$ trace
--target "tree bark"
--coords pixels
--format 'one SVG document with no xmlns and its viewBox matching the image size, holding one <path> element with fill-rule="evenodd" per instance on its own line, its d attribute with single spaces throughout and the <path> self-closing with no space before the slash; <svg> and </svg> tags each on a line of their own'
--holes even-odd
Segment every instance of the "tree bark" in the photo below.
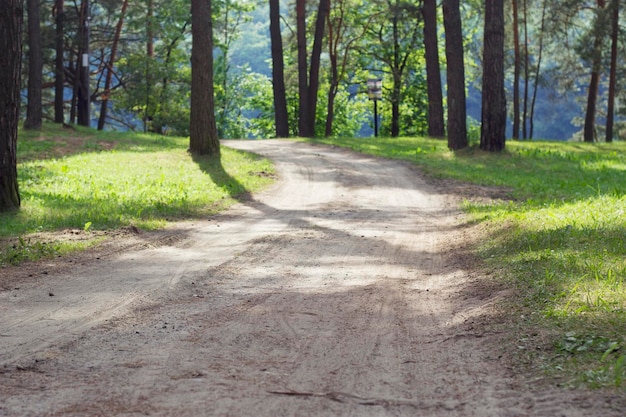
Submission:
<svg viewBox="0 0 626 417">
<path fill-rule="evenodd" d="M 603 40 L 600 16 L 605 5 L 605 0 L 597 0 L 597 15 L 595 24 L 596 30 L 593 49 L 591 78 L 588 90 L 587 104 L 583 136 L 584 142 L 594 142 L 595 136 L 596 109 L 602 59 L 602 40 Z"/>
<path fill-rule="evenodd" d="M 27 104 L 27 115 L 24 124 L 24 129 L 36 130 L 41 129 L 42 123 L 42 83 L 43 57 L 42 53 L 41 24 L 39 0 L 27 0 L 28 24 L 28 80 L 27 95 L 28 99 Z"/>
<path fill-rule="evenodd" d="M 520 50 L 519 27 L 519 21 L 518 0 L 512 0 L 513 26 L 514 62 L 513 98 L 513 128 L 512 135 L 513 139 L 519 139 L 520 133 L 520 97 L 519 93 L 521 58 Z"/>
<path fill-rule="evenodd" d="M 465 74 L 464 70 L 463 41 L 462 28 L 459 4 L 459 0 L 443 0 L 443 9 L 444 25 L 446 37 L 447 80 L 448 88 L 448 147 L 452 150 L 458 150 L 468 147 L 466 117 Z"/>
<path fill-rule="evenodd" d="M 55 0 L 56 24 L 56 30 L 55 47 L 56 51 L 55 66 L 55 87 L 54 110 L 55 115 L 54 118 L 55 123 L 64 123 L 64 89 L 65 79 L 64 56 L 64 0 Z"/>
<path fill-rule="evenodd" d="M 273 98 L 274 102 L 275 120 L 276 136 L 280 138 L 284 138 L 289 136 L 289 125 L 284 74 L 284 65 L 282 36 L 280 26 L 280 4 L 279 0 L 269 0 L 270 25 L 271 49 L 273 66 L 272 67 Z"/>
<path fill-rule="evenodd" d="M 531 100 L 529 120 L 528 119 L 529 127 L 529 134 L 528 138 L 532 140 L 534 137 L 534 118 L 538 89 L 541 67 L 543 53 L 544 37 L 545 24 L 546 20 L 547 1 L 544 0 L 542 6 L 542 12 L 538 51 L 537 56 L 537 61 L 534 78 L 533 92 Z"/>
<path fill-rule="evenodd" d="M 124 0 L 121 8 L 120 15 L 117 25 L 111 49 L 109 61 L 106 68 L 107 72 L 104 88 L 104 92 L 101 104 L 101 108 L 97 128 L 99 130 L 103 130 L 106 122 L 111 85 L 112 81 L 113 69 L 116 58 L 117 50 L 123 25 L 125 15 L 128 5 L 128 0 Z"/>
<path fill-rule="evenodd" d="M 610 76 L 609 82 L 608 101 L 607 109 L 606 132 L 605 140 L 608 144 L 613 141 L 614 114 L 615 114 L 615 101 L 617 78 L 617 59 L 619 35 L 619 14 L 620 0 L 612 0 L 611 47 Z"/>
<path fill-rule="evenodd" d="M 524 90 L 523 109 L 521 121 L 522 125 L 522 137 L 524 140 L 528 139 L 528 112 L 530 73 L 529 74 L 530 68 L 529 41 L 528 30 L 528 15 L 527 0 L 522 1 L 524 20 Z"/>
<path fill-rule="evenodd" d="M 319 82 L 320 63 L 325 29 L 325 24 L 330 8 L 330 0 L 319 0 L 313 45 L 310 63 L 309 88 L 308 99 L 309 97 L 309 115 L 308 120 L 309 124 L 307 133 L 307 137 L 313 137 L 315 133 L 316 116 Z"/>
<path fill-rule="evenodd" d="M 483 49 L 483 62 L 481 136 L 480 149 L 488 151 L 502 151 L 505 147 L 506 113 L 506 104 L 504 84 L 504 9 L 502 0 L 485 0 L 485 23 Z"/>
<path fill-rule="evenodd" d="M 391 137 L 399 137 L 400 127 L 399 121 L 400 117 L 400 108 L 402 76 L 400 65 L 400 56 L 399 33 L 398 22 L 399 14 L 396 10 L 392 15 L 393 56 L 392 61 L 392 82 L 393 80 L 391 99 L 392 114 L 391 121 Z"/>
<path fill-rule="evenodd" d="M 0 48 L 1 52 L 0 57 L 0 105 L 0 211 L 8 211 L 17 209 L 20 205 L 20 199 L 18 187 L 16 151 L 20 101 L 20 86 L 22 43 L 23 5 L 22 0 L 0 0 Z"/>
<path fill-rule="evenodd" d="M 197 155 L 220 155 L 220 145 L 217 134 L 214 110 L 213 65 L 213 37 L 211 0 L 191 0 L 192 28 L 192 54 L 191 58 L 192 70 L 190 135 L 190 153 Z"/>
<path fill-rule="evenodd" d="M 151 101 L 152 92 L 154 83 L 154 79 L 151 68 L 154 55 L 154 0 L 148 0 L 147 6 L 146 23 L 146 69 L 145 78 L 145 105 L 143 118 L 144 124 L 144 132 L 149 132 L 149 122 L 152 118 Z"/>
<path fill-rule="evenodd" d="M 437 4 L 436 0 L 424 0 L 422 10 L 424 22 L 424 42 L 427 78 L 427 92 L 429 104 L 428 111 L 428 134 L 432 137 L 445 137 L 445 130 L 443 106 L 443 98 L 439 58 L 437 23 Z"/>
<path fill-rule="evenodd" d="M 343 26 L 344 2 L 339 0 L 339 5 L 335 4 L 335 9 L 340 15 L 336 28 L 332 23 L 330 19 L 330 13 L 328 17 L 328 50 L 330 65 L 330 83 L 327 96 L 327 111 L 325 129 L 325 137 L 331 137 L 333 132 L 334 114 L 334 108 L 335 98 L 338 91 L 339 81 L 338 54 L 338 48 L 339 40 Z M 344 50 L 344 57 L 348 54 L 347 50 Z"/>
<path fill-rule="evenodd" d="M 76 81 L 78 84 L 77 109 L 77 121 L 79 125 L 86 126 L 90 126 L 90 83 L 89 76 L 90 72 L 89 61 L 89 40 L 90 36 L 89 19 L 89 0 L 82 0 L 80 15 L 80 20 L 79 39 L 80 43 L 77 72 L 79 76 Z"/>
<path fill-rule="evenodd" d="M 296 0 L 296 27 L 297 45 L 298 67 L 298 80 L 299 102 L 299 136 L 306 137 L 310 136 L 310 126 L 309 115 L 310 117 L 309 105 L 310 101 L 308 96 L 309 92 L 308 79 L 308 70 L 306 44 L 306 0 Z"/>
</svg>

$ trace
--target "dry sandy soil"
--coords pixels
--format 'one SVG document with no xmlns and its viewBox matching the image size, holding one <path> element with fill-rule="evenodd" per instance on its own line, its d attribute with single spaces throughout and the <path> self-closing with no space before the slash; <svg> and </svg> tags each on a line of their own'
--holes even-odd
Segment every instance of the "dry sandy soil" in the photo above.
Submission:
<svg viewBox="0 0 626 417">
<path fill-rule="evenodd" d="M 283 141 L 238 141 L 226 145 L 259 153 L 274 159 L 280 177 L 273 189 L 252 197 L 212 219 L 176 224 L 158 233 L 127 233 L 99 248 L 75 256 L 0 271 L 0 416 L 585 416 L 624 416 L 624 398 L 556 388 L 509 366 L 506 326 L 498 325 L 497 303 L 508 295 L 480 273 L 466 247 L 476 233 L 459 212 L 449 188 L 433 186 L 405 163 L 372 158 L 333 148 Z"/>
</svg>

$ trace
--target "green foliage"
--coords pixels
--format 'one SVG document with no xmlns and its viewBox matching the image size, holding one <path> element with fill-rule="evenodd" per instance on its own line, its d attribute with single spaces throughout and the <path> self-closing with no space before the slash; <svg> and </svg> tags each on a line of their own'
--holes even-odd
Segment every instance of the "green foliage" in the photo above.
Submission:
<svg viewBox="0 0 626 417">
<path fill-rule="evenodd" d="M 45 242 L 33 241 L 19 237 L 17 243 L 11 244 L 7 247 L 0 250 L 0 268 L 9 265 L 17 265 L 28 260 L 35 260 L 55 256 L 60 253 L 60 245 L 58 244 Z"/>
<path fill-rule="evenodd" d="M 509 142 L 505 153 L 498 155 L 482 152 L 474 148 L 455 153 L 448 151 L 444 141 L 425 138 L 334 139 L 322 141 L 367 153 L 413 161 L 430 175 L 495 187 L 494 194 L 501 197 L 489 204 L 469 200 L 463 205 L 475 221 L 485 223 L 486 233 L 477 251 L 485 261 L 515 288 L 520 296 L 517 304 L 510 306 L 512 311 L 525 318 L 520 325 L 520 332 L 547 334 L 552 343 L 548 345 L 525 346 L 536 342 L 526 338 L 524 349 L 533 359 L 551 372 L 569 376 L 572 383 L 582 382 L 596 386 L 613 385 L 624 386 L 625 369 L 624 362 L 626 309 L 626 143 L 597 144 L 539 142 Z"/>
<path fill-rule="evenodd" d="M 425 63 L 421 60 L 415 60 L 411 68 L 418 68 L 415 70 L 409 71 L 404 80 L 400 94 L 401 98 L 399 123 L 400 127 L 400 136 L 419 136 L 427 134 L 428 128 L 427 120 L 428 104 L 427 87 L 425 73 L 421 72 L 425 69 Z M 380 109 L 381 127 L 380 132 L 381 136 L 390 136 L 391 132 L 391 118 L 392 118 L 390 98 L 388 92 L 383 98 L 379 105 Z M 391 83 L 388 79 L 386 84 Z"/>
</svg>

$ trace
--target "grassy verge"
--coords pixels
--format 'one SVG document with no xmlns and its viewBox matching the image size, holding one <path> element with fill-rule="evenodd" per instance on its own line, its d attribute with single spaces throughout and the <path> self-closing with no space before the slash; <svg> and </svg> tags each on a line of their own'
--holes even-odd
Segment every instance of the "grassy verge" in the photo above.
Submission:
<svg viewBox="0 0 626 417">
<path fill-rule="evenodd" d="M 569 385 L 585 385 L 595 387 L 626 387 L 626 143 L 596 144 L 542 142 L 509 142 L 503 154 L 484 153 L 474 148 L 456 153 L 448 151 L 445 141 L 422 138 L 380 139 L 333 139 L 320 142 L 351 148 L 360 152 L 412 161 L 433 177 L 450 178 L 482 185 L 508 187 L 511 191 L 511 201 L 482 204 L 466 202 L 465 208 L 475 220 L 486 224 L 487 236 L 476 250 L 488 265 L 501 272 L 502 278 L 518 289 L 520 296 L 513 310 L 519 325 L 518 338 L 512 343 L 527 363 L 541 368 Z"/>
<path fill-rule="evenodd" d="M 0 214 L 0 237 L 5 243 L 0 256 L 0 265 L 57 254 L 74 249 L 75 242 L 42 242 L 30 237 L 33 233 L 75 229 L 86 232 L 132 226 L 147 230 L 162 227 L 170 220 L 206 217 L 227 206 L 246 193 L 260 189 L 272 181 L 273 168 L 269 161 L 247 153 L 223 148 L 221 160 L 214 158 L 193 158 L 187 153 L 188 139 L 128 133 L 97 132 L 89 129 L 68 129 L 55 125 L 46 125 L 42 132 L 21 132 L 18 141 L 18 173 L 22 206 L 19 212 Z M 87 243 L 79 243 L 79 248 Z"/>
</svg>

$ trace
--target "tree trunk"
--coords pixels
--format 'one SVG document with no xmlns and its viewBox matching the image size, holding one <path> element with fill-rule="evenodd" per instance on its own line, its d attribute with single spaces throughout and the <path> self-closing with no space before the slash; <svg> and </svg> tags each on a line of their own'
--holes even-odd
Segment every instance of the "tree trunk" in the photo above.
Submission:
<svg viewBox="0 0 626 417">
<path fill-rule="evenodd" d="M 81 6 L 80 17 L 79 42 L 80 42 L 78 65 L 78 72 L 79 76 L 76 82 L 78 83 L 77 110 L 77 121 L 79 125 L 86 126 L 90 126 L 90 83 L 89 76 L 90 72 L 89 63 L 89 40 L 90 36 L 89 21 L 89 0 L 82 0 Z"/>
<path fill-rule="evenodd" d="M 280 28 L 280 4 L 279 0 L 270 0 L 269 4 L 272 63 L 273 93 L 275 116 L 276 137 L 283 138 L 289 136 L 289 125 L 284 74 L 284 66 L 282 36 Z"/>
<path fill-rule="evenodd" d="M 443 105 L 443 98 L 439 58 L 437 23 L 437 4 L 436 0 L 424 0 L 422 10 L 424 22 L 424 42 L 427 78 L 427 92 L 429 104 L 428 111 L 428 134 L 432 137 L 444 137 L 445 131 Z"/>
<path fill-rule="evenodd" d="M 446 46 L 448 97 L 448 147 L 452 150 L 464 149 L 468 146 L 466 118 L 465 74 L 464 70 L 462 26 L 459 5 L 459 0 L 443 0 L 443 11 Z"/>
<path fill-rule="evenodd" d="M 520 100 L 519 91 L 521 58 L 520 51 L 519 25 L 518 0 L 512 0 L 513 24 L 514 62 L 513 98 L 513 130 L 512 135 L 513 139 L 519 139 L 520 129 Z"/>
<path fill-rule="evenodd" d="M 522 5 L 523 5 L 524 25 L 524 94 L 522 122 L 522 136 L 524 140 L 528 138 L 528 125 L 527 121 L 528 119 L 529 83 L 530 73 L 529 75 L 530 64 L 530 60 L 528 48 L 529 47 L 528 26 L 528 17 L 527 0 L 523 0 Z"/>
<path fill-rule="evenodd" d="M 154 56 L 154 0 L 148 0 L 146 19 L 146 52 L 145 95 L 145 106 L 143 118 L 144 124 L 144 132 L 149 132 L 149 122 L 152 118 L 151 103 L 151 99 L 154 80 L 151 67 Z"/>
<path fill-rule="evenodd" d="M 64 123 L 64 88 L 65 80 L 64 57 L 64 0 L 55 0 L 56 24 L 56 30 L 55 47 L 56 51 L 55 66 L 55 87 L 54 110 L 55 115 L 54 118 L 55 123 Z"/>
<path fill-rule="evenodd" d="M 609 84 L 608 99 L 607 111 L 606 130 L 605 142 L 609 143 L 613 141 L 614 113 L 615 115 L 615 100 L 617 77 L 617 59 L 619 35 L 619 10 L 620 4 L 619 0 L 612 0 L 612 16 L 611 51 L 610 74 Z"/>
<path fill-rule="evenodd" d="M 308 119 L 309 123 L 307 137 L 313 137 L 315 133 L 316 116 L 319 82 L 320 62 L 324 36 L 326 19 L 329 13 L 330 7 L 330 0 L 319 0 L 319 4 L 318 9 L 315 29 L 314 40 L 311 56 L 310 65 L 309 88 L 308 99 L 309 97 L 309 112 L 310 114 Z"/>
<path fill-rule="evenodd" d="M 391 137 L 398 137 L 400 133 L 400 107 L 401 93 L 402 75 L 398 70 L 394 70 L 392 75 L 393 81 L 391 100 L 392 113 L 391 120 L 391 132 L 390 130 Z"/>
<path fill-rule="evenodd" d="M 339 83 L 338 54 L 338 43 L 342 26 L 342 25 L 338 23 L 337 32 L 335 35 L 335 28 L 330 20 L 330 16 L 327 16 L 328 24 L 328 50 L 330 65 L 330 84 L 328 89 L 327 102 L 327 112 L 325 128 L 325 137 L 331 137 L 333 132 L 334 114 L 334 105 Z M 343 2 L 339 2 L 339 12 L 342 16 L 339 20 L 340 22 L 343 20 Z M 347 54 L 347 50 L 343 53 Z"/>
<path fill-rule="evenodd" d="M 191 0 L 192 28 L 192 54 L 191 58 L 192 68 L 191 108 L 190 131 L 190 150 L 193 155 L 220 155 L 220 145 L 217 134 L 214 110 L 213 65 L 213 38 L 211 0 Z"/>
<path fill-rule="evenodd" d="M 79 80 L 80 76 L 79 72 L 80 66 L 80 53 L 76 55 L 74 62 L 70 66 L 69 70 L 70 70 L 74 77 L 72 81 L 72 94 L 70 110 L 70 123 L 75 124 L 76 122 L 77 105 L 78 99 Z M 76 67 L 72 67 L 73 64 Z"/>
<path fill-rule="evenodd" d="M 598 9 L 595 23 L 596 29 L 593 51 L 592 62 L 592 69 L 590 82 L 588 92 L 587 104 L 583 136 L 584 142 L 594 142 L 595 138 L 595 130 L 596 108 L 602 61 L 602 40 L 603 40 L 600 16 L 605 5 L 605 0 L 597 0 L 597 5 Z"/>
<path fill-rule="evenodd" d="M 488 151 L 502 151 L 505 147 L 506 113 L 506 105 L 504 83 L 504 9 L 502 0 L 485 0 L 485 19 L 483 61 L 481 136 L 480 149 Z"/>
<path fill-rule="evenodd" d="M 112 81 L 113 69 L 116 58 L 117 49 L 121 35 L 122 28 L 125 15 L 128 5 L 128 0 L 124 0 L 117 25 L 111 49 L 109 61 L 106 68 L 107 72 L 105 81 L 103 98 L 102 98 L 100 114 L 98 122 L 98 130 L 103 130 L 106 122 L 109 99 L 111 90 L 110 90 Z"/>
<path fill-rule="evenodd" d="M 306 45 L 306 0 L 296 0 L 296 18 L 297 28 L 296 28 L 298 59 L 298 79 L 299 101 L 299 136 L 306 137 L 312 136 L 310 133 L 310 128 L 309 115 L 310 117 L 309 105 L 310 101 L 308 96 L 309 92 L 308 79 L 308 71 Z"/>
<path fill-rule="evenodd" d="M 533 93 L 531 101 L 529 120 L 529 139 L 533 140 L 534 134 L 534 119 L 535 107 L 538 89 L 541 67 L 543 53 L 544 35 L 545 25 L 546 19 L 547 1 L 543 0 L 542 11 L 541 24 L 539 38 L 538 54 L 534 80 Z"/>
<path fill-rule="evenodd" d="M 391 98 L 392 115 L 391 120 L 391 137 L 399 137 L 400 127 L 399 121 L 400 117 L 400 109 L 402 74 L 400 66 L 400 47 L 399 42 L 398 13 L 393 13 L 392 20 L 393 49 L 392 70 L 392 78 L 393 82 Z"/>
<path fill-rule="evenodd" d="M 37 130 L 42 128 L 42 83 L 43 57 L 42 53 L 41 24 L 39 0 L 27 0 L 28 26 L 28 64 L 29 62 L 27 115 L 24 124 L 25 129 Z"/>
<path fill-rule="evenodd" d="M 22 44 L 23 2 L 19 0 L 0 0 L 0 48 L 1 52 L 0 57 L 0 105 L 0 211 L 4 212 L 20 208 L 20 199 L 18 187 L 16 151 L 20 101 L 20 85 Z"/>
</svg>

